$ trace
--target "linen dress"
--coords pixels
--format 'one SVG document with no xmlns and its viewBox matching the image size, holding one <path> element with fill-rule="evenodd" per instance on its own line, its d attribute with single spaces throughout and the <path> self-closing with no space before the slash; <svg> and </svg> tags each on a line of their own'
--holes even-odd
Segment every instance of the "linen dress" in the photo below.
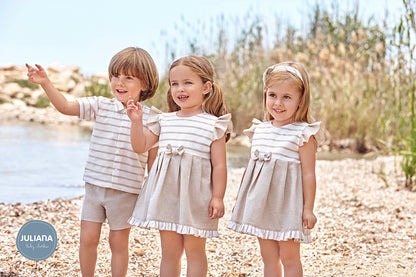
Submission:
<svg viewBox="0 0 416 277">
<path fill-rule="evenodd" d="M 264 122 L 254 119 L 251 127 L 243 132 L 250 137 L 252 142 L 251 155 L 245 174 L 242 180 L 230 222 L 226 226 L 238 232 L 254 235 L 263 239 L 282 241 L 293 239 L 299 242 L 310 243 L 312 240 L 310 230 L 304 229 L 302 224 L 303 204 L 303 193 L 301 167 L 299 155 L 299 147 L 309 140 L 311 136 L 316 134 L 320 127 L 320 122 L 310 124 L 306 123 L 293 123 L 278 127 L 273 126 L 271 121 Z"/>
<path fill-rule="evenodd" d="M 212 182 L 211 173 L 212 169 L 210 157 L 210 147 L 212 142 L 222 137 L 227 133 L 231 132 L 232 125 L 231 120 L 231 114 L 227 114 L 220 117 L 213 116 L 205 112 L 191 117 L 177 117 L 176 112 L 168 113 L 162 113 L 152 106 L 147 124 L 149 129 L 155 134 L 159 136 L 159 147 L 158 154 L 139 197 L 129 223 L 144 228 L 155 228 L 161 230 L 168 230 L 200 237 L 218 237 L 218 219 L 213 220 L 208 217 L 209 204 L 212 197 Z"/>
</svg>

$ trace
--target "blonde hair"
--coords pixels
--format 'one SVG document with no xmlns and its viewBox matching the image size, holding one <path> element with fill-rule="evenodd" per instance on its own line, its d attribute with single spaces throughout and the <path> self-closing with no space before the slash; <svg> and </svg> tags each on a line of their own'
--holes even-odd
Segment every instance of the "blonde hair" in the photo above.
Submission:
<svg viewBox="0 0 416 277">
<path fill-rule="evenodd" d="M 228 113 L 225 103 L 223 93 L 221 89 L 218 85 L 214 83 L 214 78 L 215 72 L 213 66 L 209 60 L 201 56 L 192 55 L 183 57 L 173 62 L 169 70 L 170 71 L 175 67 L 181 65 L 188 67 L 200 77 L 203 83 L 209 82 L 213 85 L 210 93 L 204 95 L 203 110 L 210 114 L 214 115 L 218 117 L 224 115 Z M 170 86 L 167 92 L 167 103 L 169 108 L 169 112 L 179 111 L 180 107 L 175 103 L 172 97 Z M 226 141 L 228 141 L 230 137 L 230 133 L 226 133 Z"/>
<path fill-rule="evenodd" d="M 302 64 L 294 62 L 283 62 L 278 64 L 271 66 L 264 71 L 263 79 L 264 85 L 263 104 L 265 115 L 264 114 L 265 120 L 274 120 L 273 116 L 267 111 L 266 104 L 266 98 L 267 91 L 270 87 L 279 83 L 285 81 L 289 80 L 295 83 L 301 94 L 298 110 L 296 111 L 294 119 L 295 122 L 304 122 L 311 123 L 311 119 L 309 114 L 310 100 L 310 90 L 308 73 Z M 279 68 L 287 68 L 295 70 L 285 70 Z"/>
<path fill-rule="evenodd" d="M 155 93 L 159 84 L 159 77 L 157 69 L 153 59 L 147 51 L 141 48 L 133 47 L 129 47 L 122 50 L 112 57 L 108 68 L 108 72 L 110 80 L 114 76 L 122 74 L 135 77 L 139 79 L 146 88 L 147 89 L 140 93 L 139 100 L 140 102 L 149 99 L 154 96 Z"/>
</svg>

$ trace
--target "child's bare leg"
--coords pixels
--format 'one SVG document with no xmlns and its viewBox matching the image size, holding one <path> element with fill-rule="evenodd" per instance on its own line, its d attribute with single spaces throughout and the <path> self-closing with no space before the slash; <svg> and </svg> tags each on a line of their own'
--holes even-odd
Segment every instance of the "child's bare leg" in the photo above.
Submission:
<svg viewBox="0 0 416 277">
<path fill-rule="evenodd" d="M 281 260 L 283 265 L 284 271 L 284 277 L 303 277 L 303 271 L 301 262 L 300 251 L 300 243 L 294 241 L 294 240 L 285 241 L 279 242 Z"/>
<path fill-rule="evenodd" d="M 97 249 L 101 232 L 102 223 L 91 222 L 82 220 L 81 222 L 80 241 L 79 255 L 81 272 L 83 277 L 93 277 L 94 275 L 95 268 L 97 257 Z"/>
<path fill-rule="evenodd" d="M 183 235 L 177 233 L 172 231 L 159 231 L 160 233 L 161 246 L 162 256 L 160 267 L 160 277 L 179 277 L 181 270 L 181 258 L 183 254 L 184 248 L 184 242 Z"/>
<path fill-rule="evenodd" d="M 272 240 L 258 238 L 261 253 L 264 266 L 264 276 L 267 277 L 281 277 L 282 275 L 282 268 L 280 259 L 279 248 L 279 242 Z"/>
<path fill-rule="evenodd" d="M 111 271 L 113 277 L 122 277 L 126 276 L 128 267 L 129 255 L 129 240 L 130 228 L 120 230 L 110 230 L 109 238 L 109 242 L 112 254 L 111 263 Z"/>
<path fill-rule="evenodd" d="M 208 268 L 207 259 L 205 250 L 206 242 L 206 238 L 197 237 L 190 235 L 184 235 L 184 244 L 185 252 L 187 260 L 187 276 L 194 277 L 207 276 L 207 272 Z"/>
</svg>

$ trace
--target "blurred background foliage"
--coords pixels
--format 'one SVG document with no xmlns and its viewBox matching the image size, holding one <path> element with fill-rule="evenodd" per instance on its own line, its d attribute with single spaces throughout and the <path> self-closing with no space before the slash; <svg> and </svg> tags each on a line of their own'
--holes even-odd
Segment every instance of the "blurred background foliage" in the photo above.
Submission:
<svg viewBox="0 0 416 277">
<path fill-rule="evenodd" d="M 234 130 L 237 135 L 250 126 L 253 118 L 263 119 L 262 99 L 263 95 L 262 74 L 267 67 L 273 64 L 289 60 L 303 63 L 309 72 L 311 88 L 311 109 L 313 118 L 318 121 L 322 121 L 325 138 L 324 144 L 330 148 L 346 144 L 356 152 L 363 153 L 374 151 L 393 152 L 403 157 L 402 168 L 405 173 L 407 186 L 413 187 L 416 165 L 415 66 L 414 54 L 416 43 L 416 27 L 414 15 L 416 8 L 415 0 L 403 0 L 404 13 L 399 21 L 388 24 L 388 10 L 384 20 L 376 22 L 373 17 L 363 18 L 359 16 L 360 7 L 358 1 L 352 10 L 341 10 L 335 0 L 330 8 L 313 5 L 307 16 L 306 30 L 298 30 L 292 26 L 283 24 L 277 17 L 274 23 L 264 22 L 260 15 L 256 15 L 249 11 L 244 18 L 226 18 L 221 15 L 211 20 L 209 24 L 198 22 L 188 22 L 183 17 L 182 22 L 175 25 L 178 33 L 173 41 L 165 40 L 165 58 L 169 64 L 179 57 L 192 54 L 203 55 L 213 63 L 217 75 L 215 81 L 222 89 L 225 95 L 227 107 L 232 114 Z M 147 103 L 167 112 L 166 93 L 168 86 L 168 68 L 161 70 L 162 76 L 158 91 Z M 186 37 L 190 38 L 185 41 L 180 39 Z"/>
<path fill-rule="evenodd" d="M 358 16 L 359 9 L 358 4 L 354 10 L 341 12 L 335 7 L 323 9 L 318 4 L 311 9 L 306 30 L 301 32 L 290 26 L 284 27 L 277 17 L 275 21 L 274 33 L 270 33 L 269 22 L 263 22 L 261 17 L 248 13 L 244 19 L 218 17 L 211 22 L 212 26 L 208 27 L 201 23 L 182 22 L 177 28 L 183 37 L 189 37 L 187 54 L 195 54 L 207 56 L 214 65 L 217 74 L 216 81 L 224 91 L 227 106 L 232 114 L 236 134 L 240 134 L 242 130 L 249 127 L 252 118 L 263 118 L 262 96 L 263 92 L 262 75 L 267 66 L 283 61 L 291 60 L 303 63 L 309 72 L 312 98 L 311 108 L 313 117 L 323 122 L 327 143 L 348 139 L 352 141 L 358 152 L 365 152 L 370 150 L 393 149 L 409 132 L 411 107 L 409 103 L 410 95 L 414 94 L 412 71 L 412 58 L 403 48 L 398 32 L 412 31 L 405 25 L 388 29 L 386 22 L 376 22 L 373 18 L 363 19 Z M 148 102 L 166 111 L 167 68 L 163 75 L 158 93 Z M 170 62 L 180 57 L 175 53 L 180 52 L 175 41 L 166 43 L 166 53 Z M 234 32 L 230 33 L 228 26 L 234 26 Z"/>
</svg>

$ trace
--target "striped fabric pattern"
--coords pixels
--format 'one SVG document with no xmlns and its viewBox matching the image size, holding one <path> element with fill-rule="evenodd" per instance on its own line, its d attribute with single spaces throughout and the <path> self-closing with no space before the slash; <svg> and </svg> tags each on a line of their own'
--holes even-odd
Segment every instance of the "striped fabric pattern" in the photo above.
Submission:
<svg viewBox="0 0 416 277">
<path fill-rule="evenodd" d="M 294 123 L 279 127 L 273 126 L 271 121 L 259 123 L 255 128 L 254 134 L 252 138 L 252 143 L 251 154 L 253 158 L 258 152 L 261 155 L 267 155 L 271 152 L 271 158 L 299 163 L 300 163 L 299 151 L 299 147 L 301 144 L 303 131 L 308 125 L 308 123 Z M 252 128 L 251 128 L 244 131 L 248 136 Z"/>
<path fill-rule="evenodd" d="M 126 110 L 122 103 L 114 98 L 110 99 L 103 97 L 94 97 L 77 98 L 80 108 L 80 118 L 87 120 L 95 120 L 93 131 L 91 138 L 88 158 L 84 174 L 84 181 L 97 186 L 114 189 L 131 193 L 139 194 L 142 186 L 147 161 L 148 153 L 136 154 L 132 148 L 130 138 L 130 130 L 131 122 L 127 115 Z M 142 122 L 146 122 L 149 112 L 149 108 L 142 103 L 144 113 Z"/>
<path fill-rule="evenodd" d="M 216 116 L 206 113 L 202 113 L 191 117 L 178 117 L 175 111 L 171 113 L 164 113 L 160 115 L 160 128 L 161 132 L 159 138 L 159 153 L 165 152 L 169 144 L 176 148 L 182 146 L 184 147 L 186 153 L 199 156 L 206 159 L 210 159 L 210 148 L 211 144 L 214 139 L 214 134 L 215 124 L 218 119 Z"/>
</svg>

